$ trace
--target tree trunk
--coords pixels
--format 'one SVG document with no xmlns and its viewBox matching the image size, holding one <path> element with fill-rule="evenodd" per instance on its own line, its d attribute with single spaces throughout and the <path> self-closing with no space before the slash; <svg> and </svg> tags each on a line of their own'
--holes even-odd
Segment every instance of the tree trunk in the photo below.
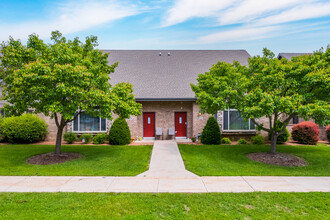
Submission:
<svg viewBox="0 0 330 220">
<path fill-rule="evenodd" d="M 275 154 L 276 152 L 276 146 L 278 135 L 274 133 L 271 135 L 271 147 L 270 152 L 271 154 Z"/>
<path fill-rule="evenodd" d="M 56 140 L 55 150 L 55 154 L 61 154 L 61 148 L 62 136 L 64 127 L 62 126 L 58 126 L 58 128 Z"/>
</svg>

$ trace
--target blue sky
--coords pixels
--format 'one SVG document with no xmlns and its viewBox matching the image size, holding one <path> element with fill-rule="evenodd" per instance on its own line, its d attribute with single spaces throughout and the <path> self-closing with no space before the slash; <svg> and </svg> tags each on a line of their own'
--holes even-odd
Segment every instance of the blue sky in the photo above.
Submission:
<svg viewBox="0 0 330 220">
<path fill-rule="evenodd" d="M 52 30 L 59 30 L 69 38 L 79 37 L 83 39 L 89 35 L 95 35 L 99 37 L 99 49 L 245 49 L 252 55 L 261 54 L 262 48 L 266 47 L 272 50 L 276 54 L 280 52 L 312 52 L 330 44 L 330 0 L 157 0 L 85 0 L 81 1 L 75 0 L 64 1 L 60 0 L 52 1 L 48 0 L 0 0 L 0 41 L 6 41 L 10 35 L 24 42 L 29 34 L 36 33 L 48 43 Z"/>
</svg>

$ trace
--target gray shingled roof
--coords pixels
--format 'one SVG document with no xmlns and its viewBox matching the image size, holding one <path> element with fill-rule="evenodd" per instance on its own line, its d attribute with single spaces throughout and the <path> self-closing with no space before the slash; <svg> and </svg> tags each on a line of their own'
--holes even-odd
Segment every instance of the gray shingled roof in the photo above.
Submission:
<svg viewBox="0 0 330 220">
<path fill-rule="evenodd" d="M 195 96 L 190 87 L 190 83 L 196 83 L 196 79 L 199 73 L 204 73 L 210 69 L 212 65 L 219 61 L 223 61 L 232 63 L 235 59 L 243 65 L 247 65 L 250 55 L 244 50 L 109 50 L 104 50 L 104 52 L 109 52 L 109 63 L 120 62 L 114 73 L 110 75 L 111 78 L 110 83 L 115 84 L 119 82 L 128 82 L 133 83 L 134 93 L 137 100 L 164 100 L 169 99 L 192 100 Z M 161 56 L 158 55 L 161 51 Z"/>
<path fill-rule="evenodd" d="M 309 55 L 313 53 L 279 53 L 278 55 L 278 59 L 285 58 L 289 60 L 291 60 L 292 57 L 304 55 Z"/>
</svg>

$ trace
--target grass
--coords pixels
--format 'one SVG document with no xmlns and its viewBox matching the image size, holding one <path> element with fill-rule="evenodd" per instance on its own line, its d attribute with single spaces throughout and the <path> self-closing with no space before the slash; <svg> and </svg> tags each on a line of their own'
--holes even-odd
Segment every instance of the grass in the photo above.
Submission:
<svg viewBox="0 0 330 220">
<path fill-rule="evenodd" d="M 36 155 L 54 151 L 54 146 L 50 145 L 0 145 L 0 175 L 18 176 L 18 175 L 57 176 L 134 176 L 147 170 L 151 154 L 152 146 L 118 146 L 96 145 L 62 145 L 62 152 L 76 152 L 82 154 L 83 158 L 66 162 L 65 163 L 49 165 L 33 165 L 26 163 L 27 158 Z"/>
<path fill-rule="evenodd" d="M 190 171 L 201 176 L 330 176 L 330 165 L 329 161 L 330 155 L 330 147 L 324 144 L 320 144 L 316 146 L 293 146 L 277 145 L 277 152 L 288 153 L 305 159 L 308 164 L 306 167 L 287 167 L 264 164 L 250 160 L 246 156 L 246 154 L 254 152 L 269 152 L 270 147 L 265 145 L 193 145 L 178 145 L 186 167 Z"/>
<path fill-rule="evenodd" d="M 253 193 L 237 193 L 187 194 L 131 194 L 125 193 L 121 194 L 107 193 L 0 193 L 0 207 L 1 219 L 330 219 L 330 194 L 317 192 L 311 193 L 267 193 L 255 192 Z"/>
</svg>

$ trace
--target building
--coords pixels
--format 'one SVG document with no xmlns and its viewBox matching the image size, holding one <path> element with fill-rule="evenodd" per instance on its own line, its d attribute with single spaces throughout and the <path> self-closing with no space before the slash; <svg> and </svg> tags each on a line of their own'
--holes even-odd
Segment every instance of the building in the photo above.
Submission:
<svg viewBox="0 0 330 220">
<path fill-rule="evenodd" d="M 200 113 L 196 100 L 194 92 L 191 90 L 190 83 L 196 83 L 198 74 L 207 72 L 213 65 L 219 61 L 232 62 L 236 60 L 243 65 L 247 65 L 250 55 L 244 50 L 113 50 L 104 52 L 110 52 L 109 63 L 120 62 L 114 73 L 110 75 L 111 79 L 109 83 L 114 84 L 121 82 L 129 82 L 133 84 L 136 101 L 142 104 L 143 108 L 142 116 L 133 116 L 127 120 L 131 130 L 132 137 L 155 138 L 156 130 L 161 130 L 162 134 L 160 138 L 166 139 L 172 138 L 171 131 L 174 130 L 176 138 L 188 138 L 198 135 L 204 127 L 210 115 Z M 243 135 L 255 135 L 256 131 L 252 123 L 244 121 L 239 115 L 238 111 L 230 110 L 231 111 L 219 112 L 216 116 L 223 134 L 230 136 L 239 134 Z M 68 126 L 67 130 L 79 133 L 89 132 L 105 132 L 111 125 L 110 121 L 94 118 L 83 114 L 72 124 Z"/>
<path fill-rule="evenodd" d="M 141 116 L 133 116 L 126 121 L 130 127 L 132 137 L 136 138 L 141 137 L 145 139 L 152 139 L 156 138 L 169 139 L 174 137 L 179 138 L 190 138 L 201 133 L 210 115 L 206 114 L 201 114 L 194 93 L 191 89 L 190 83 L 196 84 L 198 74 L 207 72 L 217 62 L 222 61 L 231 63 L 236 60 L 243 65 L 248 65 L 248 60 L 251 56 L 244 50 L 112 50 L 103 52 L 109 53 L 109 65 L 119 61 L 118 66 L 110 76 L 111 78 L 110 83 L 113 85 L 120 82 L 129 82 L 133 85 L 134 93 L 137 102 L 141 103 L 143 108 Z M 255 135 L 257 132 L 253 123 L 249 121 L 245 121 L 236 110 L 231 109 L 226 111 L 219 111 L 215 116 L 218 122 L 223 136 L 233 139 L 237 139 L 241 137 L 247 137 Z M 94 134 L 108 132 L 113 121 L 91 116 L 83 113 L 73 122 L 68 124 L 65 130 L 74 132 L 78 134 L 86 133 L 90 133 Z M 46 140 L 51 141 L 55 140 L 57 129 L 54 120 L 41 115 L 49 125 L 49 133 Z M 303 54 L 279 53 L 278 59 L 284 58 L 291 59 L 292 56 L 302 55 Z M 291 130 L 292 125 L 297 123 L 303 119 L 294 118 L 289 125 L 287 129 Z M 269 122 L 266 118 L 261 118 L 262 123 L 267 126 Z M 0 107 L 5 103 L 1 102 Z M 261 132 L 266 136 L 266 132 Z"/>
</svg>

